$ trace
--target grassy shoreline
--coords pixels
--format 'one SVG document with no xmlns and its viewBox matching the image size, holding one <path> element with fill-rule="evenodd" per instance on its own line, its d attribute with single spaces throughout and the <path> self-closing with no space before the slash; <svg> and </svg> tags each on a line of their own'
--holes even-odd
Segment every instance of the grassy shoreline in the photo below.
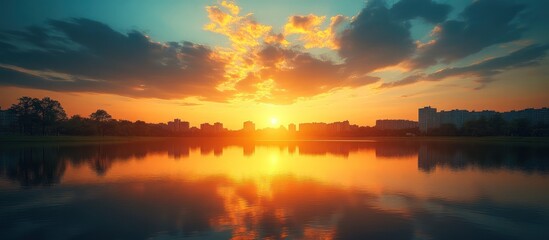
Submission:
<svg viewBox="0 0 549 240">
<path fill-rule="evenodd" d="M 354 141 L 410 141 L 443 142 L 511 142 L 536 143 L 545 143 L 549 144 L 549 137 L 510 137 L 506 136 L 484 137 L 458 137 L 454 136 L 450 137 L 431 136 L 409 137 L 342 137 L 320 138 L 297 138 L 293 139 L 263 138 L 222 137 L 141 137 L 133 136 L 129 137 L 123 136 L 0 136 L 0 142 L 9 143 L 19 143 L 32 142 L 36 143 L 45 142 L 54 142 L 59 143 L 63 142 L 72 143 L 113 143 L 132 142 L 155 141 L 183 140 L 204 141 L 228 141 L 232 140 L 245 141 L 258 141 L 262 142 L 269 141 Z"/>
</svg>

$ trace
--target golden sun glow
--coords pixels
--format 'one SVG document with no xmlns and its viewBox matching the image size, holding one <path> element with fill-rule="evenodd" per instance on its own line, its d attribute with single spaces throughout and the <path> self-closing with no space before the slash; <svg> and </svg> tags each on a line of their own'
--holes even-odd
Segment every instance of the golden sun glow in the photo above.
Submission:
<svg viewBox="0 0 549 240">
<path fill-rule="evenodd" d="M 270 120 L 270 122 L 272 126 L 276 126 L 279 122 L 279 121 L 276 117 L 272 117 Z"/>
</svg>

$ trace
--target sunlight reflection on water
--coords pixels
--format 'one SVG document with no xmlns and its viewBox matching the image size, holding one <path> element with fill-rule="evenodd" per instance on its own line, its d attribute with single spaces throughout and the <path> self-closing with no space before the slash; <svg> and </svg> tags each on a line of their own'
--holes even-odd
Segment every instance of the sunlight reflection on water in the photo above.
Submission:
<svg viewBox="0 0 549 240">
<path fill-rule="evenodd" d="M 369 238 L 406 239 L 542 239 L 548 237 L 549 195 L 546 191 L 549 181 L 548 147 L 537 144 L 489 144 L 445 143 L 410 141 L 380 142 L 371 141 L 239 142 L 212 141 L 208 142 L 182 140 L 140 143 L 71 145 L 57 144 L 7 144 L 0 146 L 0 230 L 4 239 L 68 239 L 72 238 L 109 239 L 233 238 L 242 239 L 270 238 L 313 239 L 365 239 Z"/>
</svg>

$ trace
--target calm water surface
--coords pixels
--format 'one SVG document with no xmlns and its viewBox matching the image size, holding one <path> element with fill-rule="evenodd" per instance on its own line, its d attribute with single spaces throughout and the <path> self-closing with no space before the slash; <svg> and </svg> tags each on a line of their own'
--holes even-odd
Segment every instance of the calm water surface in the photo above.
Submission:
<svg viewBox="0 0 549 240">
<path fill-rule="evenodd" d="M 270 142 L 244 143 L 181 140 L 177 141 L 112 144 L 0 144 L 0 239 L 337 239 L 549 239 L 549 146 L 541 144 L 406 142 Z"/>
</svg>

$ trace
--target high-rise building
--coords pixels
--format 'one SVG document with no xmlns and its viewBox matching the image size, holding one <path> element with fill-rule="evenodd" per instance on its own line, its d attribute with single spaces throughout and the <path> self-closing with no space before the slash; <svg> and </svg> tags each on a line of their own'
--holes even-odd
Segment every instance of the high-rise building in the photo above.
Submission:
<svg viewBox="0 0 549 240">
<path fill-rule="evenodd" d="M 190 127 L 190 123 L 186 121 L 182 121 L 180 124 L 180 131 L 189 131 Z"/>
<path fill-rule="evenodd" d="M 429 106 L 426 107 L 418 109 L 419 121 L 418 120 L 419 130 L 424 132 L 430 129 L 439 127 L 439 123 L 437 114 L 437 110 L 436 108 L 432 108 Z"/>
<path fill-rule="evenodd" d="M 170 131 L 177 132 L 184 132 L 189 131 L 190 126 L 189 122 L 183 121 L 182 121 L 179 119 L 174 119 L 174 121 L 172 121 L 168 122 L 167 126 Z"/>
<path fill-rule="evenodd" d="M 296 132 L 296 125 L 293 123 L 292 123 L 288 125 L 288 128 L 289 132 L 294 133 Z"/>
<path fill-rule="evenodd" d="M 254 132 L 255 130 L 255 124 L 251 121 L 247 121 L 243 123 L 243 131 L 246 132 Z"/>
<path fill-rule="evenodd" d="M 219 122 L 215 122 L 213 126 L 214 133 L 215 132 L 222 132 L 223 130 L 223 124 Z"/>
<path fill-rule="evenodd" d="M 181 120 L 179 119 L 174 119 L 174 131 L 179 132 L 180 130 Z"/>
<path fill-rule="evenodd" d="M 419 117 L 419 127 L 420 131 L 424 132 L 430 129 L 437 128 L 442 124 L 452 124 L 458 128 L 463 127 L 464 123 L 482 118 L 489 119 L 498 114 L 500 114 L 503 119 L 509 122 L 518 119 L 527 119 L 531 124 L 544 123 L 549 123 L 549 108 L 515 110 L 508 112 L 499 112 L 488 110 L 479 111 L 455 110 L 437 112 L 437 108 L 426 107 L 418 109 Z"/>
<path fill-rule="evenodd" d="M 549 108 L 534 109 L 530 108 L 529 109 L 519 110 L 515 110 L 508 112 L 506 112 L 502 113 L 502 117 L 507 121 L 510 121 L 514 119 L 528 119 L 532 124 L 543 123 L 549 123 Z"/>
<path fill-rule="evenodd" d="M 219 133 L 224 131 L 223 124 L 219 122 L 217 122 L 213 124 L 214 125 L 208 123 L 204 123 L 200 125 L 200 129 L 202 132 L 211 133 Z"/>
<path fill-rule="evenodd" d="M 213 125 L 212 125 L 208 123 L 203 123 L 201 124 L 200 125 L 200 130 L 204 132 L 212 132 L 213 130 Z"/>
</svg>

